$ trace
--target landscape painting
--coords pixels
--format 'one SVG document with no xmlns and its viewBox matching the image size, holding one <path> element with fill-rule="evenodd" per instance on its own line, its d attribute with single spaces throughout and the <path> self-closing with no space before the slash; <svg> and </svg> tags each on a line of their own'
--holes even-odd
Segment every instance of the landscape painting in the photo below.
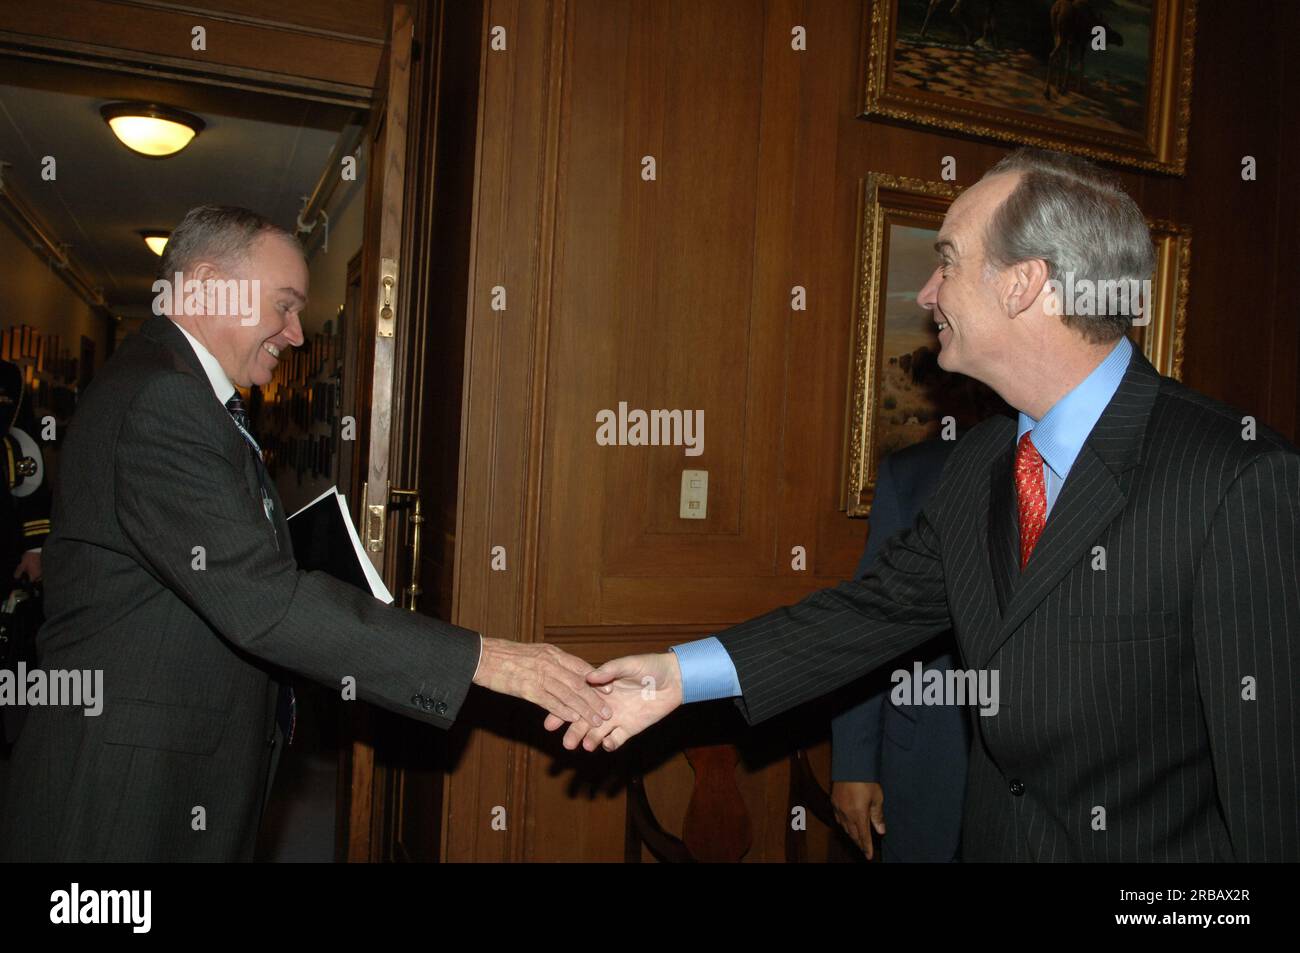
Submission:
<svg viewBox="0 0 1300 953">
<path fill-rule="evenodd" d="M 960 190 L 950 184 L 877 174 L 865 178 L 861 196 L 859 270 L 851 353 L 844 507 L 849 516 L 868 516 L 880 459 L 892 452 L 941 435 L 947 417 L 959 435 L 990 414 L 1008 411 L 1004 403 L 988 388 L 967 376 L 947 373 L 939 367 L 937 331 L 931 314 L 917 303 L 917 296 L 935 268 L 937 257 L 934 245 L 945 211 Z"/>
<path fill-rule="evenodd" d="M 1190 99 L 1195 0 L 881 0 L 873 5 L 864 116 L 878 115 L 995 138 L 1078 152 L 1097 158 L 1176 173 L 1184 171 Z"/>
</svg>

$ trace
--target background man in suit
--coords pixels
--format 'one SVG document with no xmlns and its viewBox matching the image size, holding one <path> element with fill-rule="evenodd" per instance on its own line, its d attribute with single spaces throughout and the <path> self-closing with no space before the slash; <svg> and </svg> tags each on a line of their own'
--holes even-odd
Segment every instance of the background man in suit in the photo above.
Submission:
<svg viewBox="0 0 1300 953">
<path fill-rule="evenodd" d="M 874 856 L 872 829 L 882 836 L 882 859 L 892 862 L 950 862 L 957 858 L 970 735 L 968 716 L 963 705 L 895 705 L 888 685 L 832 720 L 832 800 L 838 822 L 869 858 Z M 881 460 L 871 507 L 869 540 L 853 578 L 860 579 L 868 574 L 888 539 L 908 529 L 935 488 L 955 442 L 936 438 L 901 450 Z M 911 669 L 913 659 L 921 662 L 925 670 L 944 673 L 959 666 L 951 632 L 944 632 L 894 663 Z"/>
<path fill-rule="evenodd" d="M 9 859 L 98 860 L 249 859 L 279 750 L 292 725 L 292 699 L 276 685 L 282 668 L 339 689 L 352 678 L 359 698 L 445 729 L 454 721 L 471 683 L 538 702 L 554 714 L 600 717 L 604 699 L 581 680 L 591 666 L 551 647 L 496 640 L 378 602 L 371 595 L 326 575 L 297 570 L 278 496 L 264 469 L 235 387 L 267 384 L 283 350 L 304 341 L 298 316 L 307 296 L 308 269 L 295 239 L 247 209 L 203 207 L 192 210 L 172 234 L 162 265 L 167 282 L 182 272 L 186 307 L 163 295 L 165 314 L 151 319 L 107 363 L 81 401 L 65 450 L 55 494 L 55 530 L 46 547 L 48 621 L 39 636 L 40 664 L 50 670 L 102 670 L 104 700 L 98 718 L 72 707 L 34 707 L 15 750 L 3 828 L 3 849 Z M 253 290 L 259 315 L 220 302 L 218 281 L 241 282 L 224 290 Z"/>
<path fill-rule="evenodd" d="M 614 659 L 587 679 L 615 685 L 615 718 L 598 728 L 571 724 L 564 744 L 612 749 L 684 702 L 733 695 L 751 724 L 838 687 L 951 627 L 971 674 L 998 686 L 996 715 L 976 717 L 963 824 L 964 860 L 1300 860 L 1300 711 L 1295 692 L 1300 653 L 1300 453 L 1284 438 L 1240 413 L 1160 376 L 1124 335 L 1133 317 L 1062 292 L 1151 277 L 1155 255 L 1143 215 L 1114 179 L 1081 158 L 1019 149 L 953 202 L 938 235 L 939 264 L 917 298 L 939 325 L 940 365 L 989 384 L 1020 416 L 985 420 L 957 444 L 937 491 L 909 532 L 891 539 L 871 574 L 667 653 Z"/>
</svg>

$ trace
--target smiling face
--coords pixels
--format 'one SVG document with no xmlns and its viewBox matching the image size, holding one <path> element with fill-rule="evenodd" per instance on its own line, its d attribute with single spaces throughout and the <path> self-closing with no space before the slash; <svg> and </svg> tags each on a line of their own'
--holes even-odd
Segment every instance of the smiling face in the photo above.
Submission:
<svg viewBox="0 0 1300 953">
<path fill-rule="evenodd" d="M 935 247 L 940 257 L 933 273 L 917 297 L 918 303 L 931 312 L 939 330 L 939 364 L 944 370 L 968 375 L 994 387 L 1010 364 L 1012 323 L 1003 304 L 1003 278 L 997 271 L 986 273 L 984 238 L 986 224 L 1003 200 L 1013 191 L 1020 176 L 1006 173 L 982 180 L 955 199 L 942 224 Z"/>
<path fill-rule="evenodd" d="M 302 345 L 304 338 L 299 315 L 306 302 L 308 286 L 308 270 L 300 249 L 282 236 L 268 231 L 254 240 L 243 262 L 235 262 L 221 275 L 213 265 L 201 264 L 193 274 L 201 280 L 210 274 L 219 280 L 232 278 L 240 282 L 255 282 L 258 309 L 255 320 L 238 314 L 210 315 L 197 321 L 198 327 L 187 326 L 212 354 L 235 386 L 244 387 L 268 384 L 285 348 Z"/>
</svg>

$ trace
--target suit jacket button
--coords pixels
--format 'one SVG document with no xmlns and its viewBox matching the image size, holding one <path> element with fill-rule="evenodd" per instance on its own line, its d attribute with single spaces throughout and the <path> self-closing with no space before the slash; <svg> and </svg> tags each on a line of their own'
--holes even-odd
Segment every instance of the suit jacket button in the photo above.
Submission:
<svg viewBox="0 0 1300 953">
<path fill-rule="evenodd" d="M 437 714 L 442 715 L 446 713 L 448 707 L 445 701 L 440 701 L 436 703 L 435 710 Z"/>
<path fill-rule="evenodd" d="M 1025 790 L 1025 785 L 1020 779 L 1011 779 L 1009 786 L 1011 794 L 1015 796 L 1022 796 Z"/>
<path fill-rule="evenodd" d="M 424 696 L 418 693 L 412 697 L 411 701 L 414 706 L 423 708 L 425 700 Z"/>
<path fill-rule="evenodd" d="M 423 710 L 427 712 L 435 710 L 435 703 L 432 699 L 424 698 L 422 705 Z"/>
</svg>

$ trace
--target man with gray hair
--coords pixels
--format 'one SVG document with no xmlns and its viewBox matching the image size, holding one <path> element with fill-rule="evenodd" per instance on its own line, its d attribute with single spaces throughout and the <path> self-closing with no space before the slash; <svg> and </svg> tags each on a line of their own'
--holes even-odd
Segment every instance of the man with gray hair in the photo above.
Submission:
<svg viewBox="0 0 1300 953">
<path fill-rule="evenodd" d="M 938 234 L 936 268 L 918 297 L 938 326 L 941 367 L 978 378 L 1019 411 L 1019 421 L 997 416 L 980 424 L 956 445 L 934 494 L 909 531 L 892 538 L 869 575 L 669 652 L 615 659 L 587 676 L 592 684 L 613 685 L 614 717 L 601 726 L 571 724 L 564 745 L 613 749 L 684 702 L 732 696 L 752 724 L 839 687 L 952 627 L 966 668 L 1000 675 L 997 712 L 976 717 L 963 820 L 962 857 L 967 860 L 1102 861 L 1300 861 L 1300 634 L 1300 453 L 1277 432 L 1158 373 L 1124 335 L 1134 314 L 1098 314 L 1094 303 L 1062 300 L 1061 287 L 1149 279 L 1153 257 L 1148 230 L 1136 205 L 1109 176 L 1082 159 L 1025 149 L 1008 157 L 953 203 Z"/>
<path fill-rule="evenodd" d="M 39 662 L 48 669 L 103 671 L 103 714 L 87 718 L 79 708 L 34 708 L 15 750 L 0 847 L 7 860 L 249 860 L 282 743 L 292 734 L 293 696 L 278 684 L 285 669 L 438 728 L 452 725 L 472 683 L 532 701 L 559 717 L 598 719 L 610 713 L 601 695 L 582 680 L 592 666 L 549 646 L 482 638 L 470 631 L 388 605 L 328 575 L 296 568 L 285 517 L 235 388 L 268 383 L 284 349 L 304 343 L 299 316 L 308 296 L 308 269 L 294 237 L 246 209 L 207 206 L 193 209 L 174 231 L 166 253 L 154 316 L 109 359 L 81 401 L 65 447 L 55 499 L 56 529 L 45 546 L 47 623 L 38 639 Z"/>
</svg>

